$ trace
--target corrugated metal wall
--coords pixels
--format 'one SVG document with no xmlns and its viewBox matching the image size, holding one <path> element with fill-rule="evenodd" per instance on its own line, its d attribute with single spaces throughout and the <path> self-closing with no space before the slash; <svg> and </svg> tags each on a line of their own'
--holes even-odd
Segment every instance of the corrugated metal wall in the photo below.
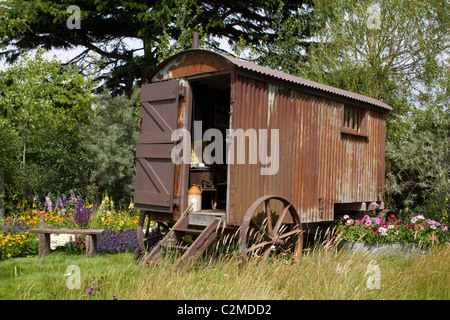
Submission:
<svg viewBox="0 0 450 320">
<path fill-rule="evenodd" d="M 235 164 L 230 166 L 229 225 L 239 225 L 245 213 L 252 203 L 259 197 L 272 194 L 284 197 L 292 202 L 301 215 L 302 222 L 328 221 L 333 219 L 333 211 L 334 203 L 343 203 L 380 200 L 381 189 L 384 183 L 384 157 L 385 115 L 374 111 L 368 110 L 368 138 L 360 137 L 341 133 L 343 105 L 342 103 L 281 87 L 259 80 L 238 76 L 236 82 L 236 100 L 233 106 L 231 124 L 232 129 L 279 129 L 280 136 L 279 147 L 279 170 L 277 175 L 260 175 L 261 164 L 245 165 Z"/>
</svg>

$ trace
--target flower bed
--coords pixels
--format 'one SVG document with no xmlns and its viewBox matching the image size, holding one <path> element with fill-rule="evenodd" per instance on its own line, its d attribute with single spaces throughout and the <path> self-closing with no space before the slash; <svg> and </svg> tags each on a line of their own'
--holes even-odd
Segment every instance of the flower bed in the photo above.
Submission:
<svg viewBox="0 0 450 320">
<path fill-rule="evenodd" d="M 37 197 L 32 209 L 7 217 L 0 221 L 0 260 L 15 257 L 38 254 L 38 235 L 28 233 L 27 229 L 42 227 L 46 229 L 81 228 L 108 229 L 108 236 L 101 238 L 102 244 L 106 241 L 108 248 L 104 252 L 130 251 L 137 247 L 136 231 L 140 212 L 135 210 L 131 204 L 128 208 L 119 210 L 114 207 L 114 204 L 106 195 L 98 207 L 92 204 L 83 205 L 83 201 L 73 195 L 69 198 L 63 197 L 56 200 L 54 206 L 49 196 L 45 198 L 45 203 L 41 206 Z M 73 251 L 84 251 L 84 240 L 81 236 L 67 235 L 51 235 L 51 250 L 59 249 Z"/>
<path fill-rule="evenodd" d="M 352 219 L 346 214 L 337 228 L 337 233 L 341 240 L 352 242 L 366 242 L 370 244 L 379 243 L 383 244 L 390 243 L 400 243 L 409 245 L 426 246 L 448 242 L 450 240 L 450 236 L 447 225 L 443 225 L 435 220 L 427 219 L 422 215 L 413 216 L 404 221 L 398 220 L 394 214 L 385 220 L 378 218 L 374 218 L 366 215 L 361 219 Z"/>
</svg>

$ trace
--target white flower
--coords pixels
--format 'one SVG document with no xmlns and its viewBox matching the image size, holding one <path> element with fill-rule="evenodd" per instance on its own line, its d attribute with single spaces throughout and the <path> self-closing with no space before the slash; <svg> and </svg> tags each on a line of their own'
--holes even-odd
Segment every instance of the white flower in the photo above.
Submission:
<svg viewBox="0 0 450 320">
<path fill-rule="evenodd" d="M 346 220 L 350 218 L 349 215 L 344 215 L 343 218 L 344 219 Z"/>
<path fill-rule="evenodd" d="M 53 250 L 60 246 L 65 246 L 66 244 L 74 239 L 74 235 L 68 234 L 53 234 L 51 235 L 50 248 Z"/>
<path fill-rule="evenodd" d="M 390 225 L 386 228 L 391 229 L 395 228 L 394 227 L 394 225 Z"/>
<path fill-rule="evenodd" d="M 347 219 L 346 225 L 348 225 L 348 226 L 353 224 L 354 220 L 353 219 L 349 219 L 348 221 Z"/>
<path fill-rule="evenodd" d="M 417 221 L 417 217 L 413 217 L 412 219 L 411 217 L 411 222 L 414 223 Z"/>
<path fill-rule="evenodd" d="M 384 236 L 387 235 L 387 228 L 381 227 L 379 229 L 380 234 Z"/>
</svg>

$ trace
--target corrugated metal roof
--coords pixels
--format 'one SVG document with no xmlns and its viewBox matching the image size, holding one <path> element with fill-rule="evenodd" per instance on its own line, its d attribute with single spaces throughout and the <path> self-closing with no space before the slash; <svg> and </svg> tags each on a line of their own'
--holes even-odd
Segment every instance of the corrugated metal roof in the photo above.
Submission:
<svg viewBox="0 0 450 320">
<path fill-rule="evenodd" d="M 288 74 L 283 72 L 259 65 L 240 59 L 222 54 L 216 53 L 220 55 L 225 58 L 238 67 L 282 80 L 308 87 L 349 98 L 367 103 L 387 110 L 393 110 L 390 106 L 376 99 L 352 92 L 316 82 L 299 77 Z M 202 51 L 208 51 L 207 49 Z"/>
<path fill-rule="evenodd" d="M 366 103 L 386 110 L 393 110 L 390 106 L 385 103 L 373 98 L 352 92 L 316 82 L 292 75 L 288 74 L 284 72 L 261 66 L 244 60 L 209 50 L 201 49 L 188 49 L 171 57 L 165 61 L 152 72 L 151 76 L 164 65 L 168 62 L 182 55 L 195 53 L 212 54 L 219 55 L 237 67 L 256 73 L 292 83 L 298 85 L 337 95 L 353 100 Z"/>
</svg>

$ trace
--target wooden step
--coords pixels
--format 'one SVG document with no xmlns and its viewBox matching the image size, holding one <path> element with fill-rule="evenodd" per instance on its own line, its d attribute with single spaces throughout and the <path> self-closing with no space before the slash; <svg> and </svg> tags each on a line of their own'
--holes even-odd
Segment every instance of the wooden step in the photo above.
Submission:
<svg viewBox="0 0 450 320">
<path fill-rule="evenodd" d="M 186 246 L 180 245 L 164 244 L 162 244 L 162 246 L 168 248 L 172 249 L 187 250 L 189 249 L 189 247 L 187 244 Z"/>
<path fill-rule="evenodd" d="M 217 236 L 217 230 L 221 222 L 221 219 L 217 218 L 211 222 L 194 241 L 189 248 L 177 262 L 177 267 L 190 264 L 194 261 L 201 255 Z"/>
<path fill-rule="evenodd" d="M 182 233 L 193 234 L 198 234 L 202 233 L 204 229 L 197 229 L 185 228 L 181 228 L 181 227 L 176 229 L 173 231 L 184 232 Z"/>
<path fill-rule="evenodd" d="M 175 249 L 186 250 L 177 263 L 177 267 L 191 263 L 200 256 L 217 236 L 219 226 L 224 218 L 211 216 L 213 218 L 204 229 L 197 229 L 189 228 L 189 213 L 193 205 L 190 205 L 186 211 L 181 216 L 170 231 L 166 235 L 164 238 L 159 241 L 145 257 L 145 261 L 148 263 L 161 252 L 161 247 L 166 247 Z M 193 243 L 189 246 L 185 245 L 181 245 L 183 236 L 187 234 L 195 234 L 196 237 Z"/>
</svg>

